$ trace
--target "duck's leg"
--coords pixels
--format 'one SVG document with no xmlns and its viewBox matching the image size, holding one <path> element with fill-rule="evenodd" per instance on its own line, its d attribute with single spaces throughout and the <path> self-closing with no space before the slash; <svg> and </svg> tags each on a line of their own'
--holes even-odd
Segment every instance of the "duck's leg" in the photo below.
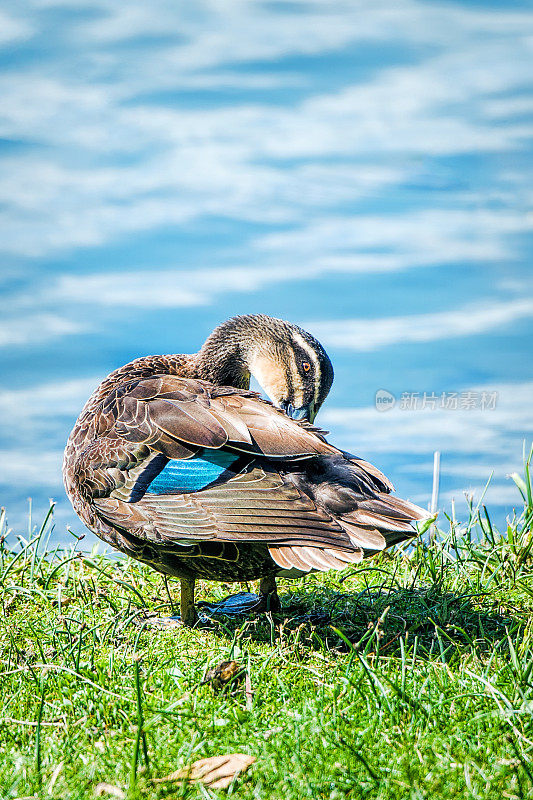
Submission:
<svg viewBox="0 0 533 800">
<path fill-rule="evenodd" d="M 264 607 L 256 609 L 258 610 L 269 611 L 278 611 L 281 609 L 281 605 L 277 591 L 276 579 L 274 575 L 269 575 L 260 579 L 259 588 L 259 601 Z"/>
<path fill-rule="evenodd" d="M 152 612 L 145 612 L 143 620 L 143 624 L 151 627 L 162 628 L 169 628 L 185 626 L 192 627 L 197 622 L 198 616 L 196 612 L 194 601 L 195 579 L 188 577 L 181 577 L 180 582 L 181 593 L 180 596 L 180 616 L 169 616 L 161 617 Z"/>
<path fill-rule="evenodd" d="M 195 578 L 180 578 L 181 593 L 180 602 L 180 612 L 182 624 L 190 627 L 194 625 L 197 620 L 197 616 L 194 602 Z"/>
</svg>

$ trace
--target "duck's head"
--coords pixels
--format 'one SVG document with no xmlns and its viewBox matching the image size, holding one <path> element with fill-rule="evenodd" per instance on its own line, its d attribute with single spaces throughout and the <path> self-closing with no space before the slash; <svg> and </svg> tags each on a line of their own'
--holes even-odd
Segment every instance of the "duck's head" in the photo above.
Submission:
<svg viewBox="0 0 533 800">
<path fill-rule="evenodd" d="M 200 376 L 220 385 L 229 385 L 248 388 L 251 375 L 256 379 L 272 402 L 294 419 L 313 421 L 329 391 L 333 380 L 333 369 L 330 359 L 321 344 L 310 334 L 294 324 L 264 315 L 246 315 L 232 318 L 215 329 L 198 354 L 197 358 Z"/>
</svg>

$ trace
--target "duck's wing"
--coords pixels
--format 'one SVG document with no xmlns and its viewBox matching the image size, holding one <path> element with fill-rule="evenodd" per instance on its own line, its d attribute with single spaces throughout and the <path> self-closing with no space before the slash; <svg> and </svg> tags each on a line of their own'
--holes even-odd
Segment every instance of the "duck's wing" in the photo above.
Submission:
<svg viewBox="0 0 533 800">
<path fill-rule="evenodd" d="M 103 424 L 101 432 L 137 444 L 143 443 L 169 457 L 181 457 L 184 447 L 194 450 L 202 447 L 218 449 L 228 444 L 241 451 L 275 458 L 300 457 L 314 454 L 340 452 L 322 439 L 317 428 L 296 422 L 253 392 L 226 387 L 218 387 L 203 381 L 165 375 L 134 381 L 116 388 L 104 401 L 100 414 Z"/>
<path fill-rule="evenodd" d="M 301 570 L 326 569 L 363 558 L 363 550 L 382 550 L 388 542 L 379 530 L 377 508 L 367 509 L 367 521 L 346 518 L 357 509 L 356 497 L 379 501 L 379 492 L 388 490 L 384 477 L 375 468 L 365 469 L 365 462 L 349 461 L 341 452 L 327 443 L 318 429 L 292 420 L 253 393 L 213 386 L 199 381 L 164 375 L 131 382 L 113 391 L 103 404 L 97 424 L 98 437 L 80 456 L 76 467 L 81 491 L 103 521 L 141 541 L 183 549 L 213 539 L 228 543 L 260 542 L 268 547 L 280 567 L 290 563 Z M 356 479 L 348 478 L 351 489 L 343 499 L 335 485 L 339 475 L 330 467 L 335 459 L 349 464 Z M 404 512 L 400 521 L 392 525 L 400 539 L 415 533 L 406 520 L 417 518 Z M 314 485 L 327 484 L 337 504 L 322 500 L 306 484 L 307 479 Z M 311 462 L 315 464 L 313 477 L 296 467 Z"/>
</svg>

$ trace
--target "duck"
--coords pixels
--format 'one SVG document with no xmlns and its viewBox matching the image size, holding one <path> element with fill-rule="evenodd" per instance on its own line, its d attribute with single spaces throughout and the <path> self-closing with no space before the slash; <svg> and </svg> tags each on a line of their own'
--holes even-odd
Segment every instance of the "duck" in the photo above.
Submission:
<svg viewBox="0 0 533 800">
<path fill-rule="evenodd" d="M 343 569 L 417 534 L 417 522 L 429 516 L 420 506 L 392 495 L 394 486 L 374 465 L 331 444 L 314 420 L 330 390 L 334 374 L 329 356 L 315 337 L 295 324 L 262 314 L 238 315 L 217 326 L 196 354 L 144 355 L 113 371 L 97 387 L 84 406 L 69 437 L 64 454 L 63 475 L 66 492 L 78 517 L 90 531 L 114 548 L 163 574 L 180 579 L 180 624 L 192 627 L 198 620 L 194 583 L 199 579 L 226 582 L 259 581 L 259 593 L 241 593 L 244 599 L 208 605 L 212 613 L 280 610 L 276 579 Z M 268 398 L 249 389 L 252 375 Z"/>
</svg>

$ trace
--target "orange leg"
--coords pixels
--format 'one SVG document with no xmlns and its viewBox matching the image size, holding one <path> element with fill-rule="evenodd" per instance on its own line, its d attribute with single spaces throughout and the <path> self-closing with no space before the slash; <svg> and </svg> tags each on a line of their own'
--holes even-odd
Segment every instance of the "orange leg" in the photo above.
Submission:
<svg viewBox="0 0 533 800">
<path fill-rule="evenodd" d="M 194 600 L 195 582 L 194 578 L 180 578 L 181 591 L 180 606 L 181 620 L 183 625 L 190 627 L 194 625 L 197 619 L 196 608 L 195 610 Z"/>
</svg>

